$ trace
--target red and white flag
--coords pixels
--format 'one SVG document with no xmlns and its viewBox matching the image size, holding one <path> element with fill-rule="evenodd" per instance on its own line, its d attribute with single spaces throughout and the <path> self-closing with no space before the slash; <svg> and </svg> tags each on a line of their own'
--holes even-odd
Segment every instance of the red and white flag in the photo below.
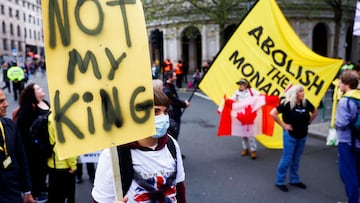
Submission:
<svg viewBox="0 0 360 203">
<path fill-rule="evenodd" d="M 279 103 L 279 97 L 275 96 L 261 95 L 257 95 L 259 96 L 254 96 L 243 99 L 240 101 L 236 101 L 229 99 L 224 98 L 224 104 L 222 110 L 218 109 L 218 112 L 221 112 L 221 116 L 218 131 L 218 136 L 235 136 L 248 137 L 255 136 L 261 134 L 272 136 L 274 128 L 275 123 L 273 117 L 272 119 L 269 113 L 272 108 L 276 107 Z"/>
</svg>

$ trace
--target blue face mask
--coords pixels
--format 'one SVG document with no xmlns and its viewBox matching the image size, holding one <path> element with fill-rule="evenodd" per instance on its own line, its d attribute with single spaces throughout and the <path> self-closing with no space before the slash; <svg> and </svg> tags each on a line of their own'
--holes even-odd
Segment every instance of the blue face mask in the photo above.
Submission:
<svg viewBox="0 0 360 203">
<path fill-rule="evenodd" d="M 155 116 L 155 120 L 156 134 L 151 137 L 155 138 L 159 138 L 163 137 L 166 133 L 168 128 L 169 128 L 169 116 L 164 114 L 160 114 L 162 115 L 157 115 Z"/>
</svg>

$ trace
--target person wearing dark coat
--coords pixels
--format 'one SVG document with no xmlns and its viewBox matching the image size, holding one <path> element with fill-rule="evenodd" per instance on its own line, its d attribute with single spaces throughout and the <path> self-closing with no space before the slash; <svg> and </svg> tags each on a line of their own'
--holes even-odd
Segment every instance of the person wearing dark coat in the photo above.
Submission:
<svg viewBox="0 0 360 203">
<path fill-rule="evenodd" d="M 5 118 L 6 114 L 6 110 L 8 106 L 4 92 L 0 89 L 0 130 L 1 134 L 0 139 L 0 160 L 2 164 L 0 166 L 0 202 L 13 203 L 35 203 L 31 193 L 31 183 L 28 166 L 23 144 L 22 138 L 18 129 L 14 122 L 10 118 Z"/>
<path fill-rule="evenodd" d="M 165 74 L 165 76 L 166 82 L 163 89 L 164 93 L 167 95 L 170 100 L 170 106 L 168 111 L 171 121 L 170 119 L 170 124 L 169 133 L 177 140 L 180 133 L 180 126 L 182 113 L 185 108 L 189 107 L 190 103 L 186 100 L 181 100 L 178 95 L 174 84 L 177 78 L 176 77 L 176 73 L 171 71 Z"/>
<path fill-rule="evenodd" d="M 47 115 L 50 110 L 50 104 L 44 99 L 45 93 L 39 85 L 34 83 L 29 83 L 23 90 L 20 96 L 19 101 L 19 110 L 18 117 L 16 123 L 21 133 L 28 162 L 29 170 L 32 183 L 32 195 L 34 196 L 35 200 L 41 202 L 47 200 L 47 188 L 46 179 L 48 172 L 47 161 L 48 157 L 44 155 L 44 153 L 34 146 L 33 142 L 31 139 L 30 130 L 32 123 L 36 120 L 38 116 L 43 115 Z"/>
</svg>

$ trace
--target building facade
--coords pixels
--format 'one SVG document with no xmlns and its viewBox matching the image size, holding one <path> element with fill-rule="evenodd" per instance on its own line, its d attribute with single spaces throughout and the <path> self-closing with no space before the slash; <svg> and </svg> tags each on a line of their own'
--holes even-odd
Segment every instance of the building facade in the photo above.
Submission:
<svg viewBox="0 0 360 203">
<path fill-rule="evenodd" d="M 44 56 L 44 48 L 42 27 L 41 6 L 41 0 L 2 0 L 0 3 L 0 21 L 1 25 L 0 36 L 0 63 L 4 60 L 16 60 L 23 64 L 26 59 L 39 58 Z"/>
<path fill-rule="evenodd" d="M 178 3 L 173 9 L 158 8 L 159 14 L 151 10 L 155 1 L 144 1 L 144 8 L 147 19 L 147 26 L 149 38 L 151 60 L 161 63 L 165 58 L 169 58 L 175 63 L 181 58 L 189 68 L 189 73 L 194 72 L 197 68 L 201 69 L 202 64 L 207 61 L 211 61 L 221 49 L 221 41 L 219 24 L 213 23 L 211 19 L 197 15 L 188 10 L 195 9 L 184 0 L 182 4 Z M 297 0 L 283 1 L 278 1 L 278 3 L 289 23 L 302 41 L 311 49 L 315 52 L 323 56 L 340 58 L 354 62 L 360 60 L 359 37 L 353 36 L 352 33 L 356 4 L 355 0 L 342 1 L 344 5 L 341 5 L 342 15 L 340 21 L 335 22 L 335 15 L 334 8 L 322 1 Z M 248 9 L 254 5 L 257 1 L 237 1 L 242 3 L 235 5 L 239 8 L 233 12 L 237 15 L 229 15 L 229 22 L 226 26 L 224 35 L 225 41 L 230 37 L 237 25 L 246 14 Z M 179 18 L 174 10 L 178 10 L 184 16 Z M 166 11 L 172 17 L 166 18 Z M 338 41 L 336 38 L 336 33 L 338 33 Z M 171 8 L 168 4 L 164 5 Z"/>
</svg>

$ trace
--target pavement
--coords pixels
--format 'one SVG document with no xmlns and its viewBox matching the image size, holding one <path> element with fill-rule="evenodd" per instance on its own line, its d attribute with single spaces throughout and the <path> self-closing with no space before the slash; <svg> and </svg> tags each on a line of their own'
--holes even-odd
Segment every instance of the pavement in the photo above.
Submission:
<svg viewBox="0 0 360 203">
<path fill-rule="evenodd" d="M 308 135 L 320 139 L 326 140 L 329 131 L 330 123 L 331 122 L 320 122 L 318 123 L 314 123 L 309 126 Z"/>
</svg>

